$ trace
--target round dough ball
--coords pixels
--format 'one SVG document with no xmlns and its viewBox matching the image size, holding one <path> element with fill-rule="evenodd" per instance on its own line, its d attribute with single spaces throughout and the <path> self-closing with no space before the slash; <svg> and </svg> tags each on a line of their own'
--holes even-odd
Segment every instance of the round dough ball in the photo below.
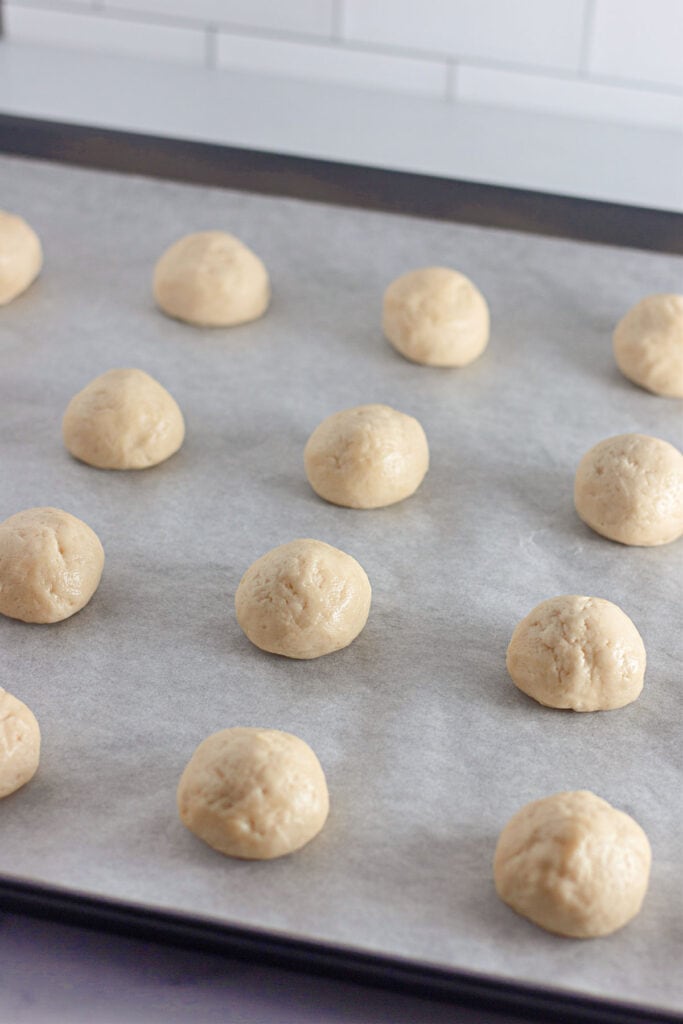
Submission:
<svg viewBox="0 0 683 1024">
<path fill-rule="evenodd" d="M 390 283 L 384 295 L 383 328 L 386 337 L 401 354 L 415 362 L 436 367 L 462 367 L 472 362 L 482 354 L 489 340 L 489 310 L 483 295 L 467 277 L 455 270 L 439 267 L 412 270 Z"/>
<path fill-rule="evenodd" d="M 199 326 L 233 326 L 256 319 L 266 311 L 270 298 L 269 276 L 262 261 L 236 237 L 221 231 L 203 231 L 183 237 L 166 250 L 156 265 L 153 283 L 154 297 L 160 309 L 171 317 Z"/>
<path fill-rule="evenodd" d="M 176 402 L 166 389 L 144 371 L 137 369 L 113 369 L 95 378 L 71 400 L 64 415 L 62 427 L 65 446 L 75 458 L 98 468 L 120 470 L 148 468 L 166 460 L 180 448 L 185 432 L 183 416 Z"/>
<path fill-rule="evenodd" d="M 7 304 L 27 289 L 38 275 L 42 267 L 43 257 L 40 240 L 34 230 L 19 216 L 0 210 L 0 305 Z"/>
<path fill-rule="evenodd" d="M 631 309 L 617 324 L 613 337 L 613 351 L 620 370 L 631 381 L 656 394 L 671 397 L 683 397 L 683 295 L 673 294 L 662 294 L 646 297 Z"/>
<path fill-rule="evenodd" d="M 576 472 L 574 492 L 575 507 L 581 519 L 596 532 L 610 539 L 627 545 L 652 546 L 670 543 L 683 534 L 683 456 L 674 446 L 660 439 L 640 434 L 623 434 L 601 441 L 584 455 Z"/>
<path fill-rule="evenodd" d="M 27 783 L 35 774 L 39 765 L 41 737 L 38 722 L 30 709 L 21 701 L 0 687 L 0 798 L 6 797 Z"/>
<path fill-rule="evenodd" d="M 271 859 L 288 854 L 304 846 L 320 832 L 328 816 L 329 800 L 325 776 L 315 753 L 304 741 L 289 733 L 268 729 L 238 727 L 223 730 L 210 736 L 199 745 L 183 773 L 177 791 L 178 810 L 183 824 L 211 847 L 228 856 L 249 859 Z"/>
<path fill-rule="evenodd" d="M 371 587 L 366 573 L 353 557 L 323 542 L 310 539 L 299 539 L 274 548 L 255 561 L 243 576 L 236 593 L 235 602 L 238 623 L 252 643 L 263 650 L 297 659 L 310 659 L 334 652 L 349 645 L 365 626 L 370 609 Z"/>
<path fill-rule="evenodd" d="M 352 408 L 329 416 L 314 430 L 305 447 L 304 459 L 307 476 L 314 491 L 325 500 L 338 505 L 361 509 L 377 508 L 398 502 L 414 493 L 421 483 L 428 469 L 429 451 L 426 436 L 418 421 L 385 405 L 372 404 Z"/>
<path fill-rule="evenodd" d="M 609 934 L 622 927 L 639 912 L 648 886 L 651 857 L 650 845 L 644 831 L 629 815 L 614 808 L 606 801 L 588 791 L 561 792 L 526 805 L 514 815 L 501 832 L 494 857 L 494 880 L 499 897 L 515 911 L 548 931 L 569 937 L 590 938 Z"/>
<path fill-rule="evenodd" d="M 18 512 L 0 524 L 0 614 L 30 623 L 53 623 L 66 619 L 83 608 L 92 597 L 100 581 L 104 563 L 104 552 L 98 537 L 91 528 L 73 515 L 55 508 L 41 507 Z"/>
<path fill-rule="evenodd" d="M 535 607 L 515 628 L 507 652 L 507 669 L 517 687 L 543 705 L 582 712 L 620 708 L 635 700 L 642 690 L 647 655 L 641 638 L 631 619 L 614 603 L 600 598 L 566 595 L 545 600 Z"/>
</svg>

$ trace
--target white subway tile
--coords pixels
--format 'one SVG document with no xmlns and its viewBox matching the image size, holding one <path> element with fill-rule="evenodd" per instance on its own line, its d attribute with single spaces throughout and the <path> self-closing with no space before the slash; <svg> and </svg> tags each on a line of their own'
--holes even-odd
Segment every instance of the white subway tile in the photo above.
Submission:
<svg viewBox="0 0 683 1024">
<path fill-rule="evenodd" d="M 445 97 L 447 84 L 447 66 L 445 61 L 424 60 L 407 57 L 357 51 L 346 47 L 317 45 L 279 40 L 264 39 L 220 32 L 218 40 L 218 65 L 227 68 L 295 78 L 339 83 L 423 95 Z"/>
<path fill-rule="evenodd" d="M 683 95 L 604 84 L 578 78 L 574 79 L 464 65 L 458 68 L 457 85 L 457 100 L 536 111 L 542 111 L 594 120 L 677 128 L 683 123 Z"/>
<path fill-rule="evenodd" d="M 6 35 L 10 39 L 134 56 L 201 64 L 205 61 L 206 39 L 204 31 L 189 28 L 147 24 L 113 18 L 96 13 L 90 14 L 73 13 L 55 9 L 42 10 L 9 4 L 4 8 L 4 22 Z M 83 81 L 84 90 L 88 88 L 88 82 Z"/>
<path fill-rule="evenodd" d="M 462 57 L 477 58 L 572 70 L 579 67 L 582 28 L 585 5 L 584 0 L 418 0 L 344 0 L 343 37 L 360 42 L 422 50 Z"/>
<path fill-rule="evenodd" d="M 161 15 L 178 19 L 189 19 L 217 24 L 241 26 L 248 28 L 325 36 L 331 36 L 333 21 L 333 0 L 191 0 L 104 0 L 105 9 L 130 11 L 141 14 Z"/>
<path fill-rule="evenodd" d="M 683 87 L 683 0 L 607 0 L 597 0 L 589 51 L 589 69 L 591 73 Z"/>
</svg>

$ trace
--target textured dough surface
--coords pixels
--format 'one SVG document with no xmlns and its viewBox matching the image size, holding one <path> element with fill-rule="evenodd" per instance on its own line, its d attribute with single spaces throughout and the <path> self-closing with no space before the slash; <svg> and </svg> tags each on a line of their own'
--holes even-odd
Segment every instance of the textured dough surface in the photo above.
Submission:
<svg viewBox="0 0 683 1024">
<path fill-rule="evenodd" d="M 67 618 L 82 609 L 92 597 L 100 581 L 104 563 L 104 552 L 98 537 L 90 527 L 74 516 L 57 508 L 41 507 L 18 512 L 0 524 L 0 614 L 30 623 L 54 623 Z"/>
<path fill-rule="evenodd" d="M 35 231 L 19 216 L 0 210 L 0 305 L 7 304 L 26 290 L 39 274 L 43 260 L 41 243 Z"/>
<path fill-rule="evenodd" d="M 472 362 L 482 354 L 489 340 L 489 310 L 483 295 L 466 276 L 454 270 L 441 267 L 430 267 L 411 271 L 394 280 L 385 291 L 383 309 L 383 329 L 386 337 L 401 354 L 414 362 L 441 367 L 462 367 Z"/>
<path fill-rule="evenodd" d="M 674 397 L 683 397 L 683 294 L 660 294 L 646 297 L 629 310 L 616 326 L 613 336 L 613 350 L 617 364 L 624 375 L 633 382 L 650 391 L 663 396 Z"/>
<path fill-rule="evenodd" d="M 579 464 L 575 478 L 574 497 L 576 510 L 583 521 L 600 535 L 627 545 L 651 546 L 674 542 L 683 532 L 683 455 L 672 445 L 661 439 L 639 434 L 623 434 L 601 441 L 586 453 Z"/>
<path fill-rule="evenodd" d="M 177 796 L 180 818 L 187 828 L 219 852 L 234 857 L 250 859 L 271 859 L 288 854 L 302 847 L 317 835 L 325 823 L 329 808 L 328 790 L 322 768 L 314 752 L 304 741 L 289 733 L 268 729 L 237 727 L 212 734 L 199 745 L 181 776 Z"/>
<path fill-rule="evenodd" d="M 414 418 L 381 404 L 370 404 L 349 409 L 329 416 L 314 430 L 305 447 L 304 459 L 307 476 L 314 491 L 325 500 L 338 505 L 361 509 L 377 508 L 398 502 L 413 494 L 422 482 L 429 465 L 428 443 L 420 423 Z"/>
<path fill-rule="evenodd" d="M 148 468 L 166 460 L 181 447 L 185 432 L 183 416 L 175 400 L 163 386 L 141 369 L 113 369 L 97 377 L 71 399 L 65 413 L 62 426 L 64 444 L 75 458 L 98 468 L 120 470 Z"/>
<path fill-rule="evenodd" d="M 0 687 L 0 798 L 10 795 L 29 781 L 37 771 L 40 757 L 40 732 L 38 723 L 32 711 L 21 701 Z"/>
<path fill-rule="evenodd" d="M 235 600 L 237 620 L 250 641 L 263 650 L 297 659 L 312 659 L 348 646 L 362 630 L 369 614 L 371 589 L 367 574 L 352 556 L 323 542 L 309 539 L 300 539 L 276 547 L 255 561 L 244 575 L 237 589 Z"/>
<path fill-rule="evenodd" d="M 619 708 L 635 700 L 642 691 L 646 660 L 646 653 L 641 637 L 632 621 L 618 606 L 607 600 L 592 597 L 565 595 L 542 601 L 515 628 L 507 652 L 507 668 L 512 679 L 520 689 L 543 705 L 582 712 Z"/>
<path fill-rule="evenodd" d="M 549 931 L 569 937 L 588 938 L 606 935 L 622 927 L 639 912 L 648 886 L 651 857 L 649 841 L 643 830 L 629 815 L 614 808 L 606 801 L 588 791 L 558 793 L 526 805 L 515 814 L 501 832 L 494 857 L 494 880 L 499 897 L 518 913 Z"/>
<path fill-rule="evenodd" d="M 269 276 L 262 261 L 236 237 L 221 231 L 203 231 L 185 236 L 169 247 L 160 258 L 155 269 L 153 283 L 154 297 L 160 309 L 171 317 L 199 326 L 228 326 L 240 324 L 260 317 L 266 311 L 270 298 Z"/>
</svg>

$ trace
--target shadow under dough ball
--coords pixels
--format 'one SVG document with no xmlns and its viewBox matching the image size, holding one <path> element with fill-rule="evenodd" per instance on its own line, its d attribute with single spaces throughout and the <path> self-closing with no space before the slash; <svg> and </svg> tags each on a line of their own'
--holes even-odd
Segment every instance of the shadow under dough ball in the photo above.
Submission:
<svg viewBox="0 0 683 1024">
<path fill-rule="evenodd" d="M 98 537 L 89 526 L 69 513 L 48 506 L 21 511 L 0 524 L 0 614 L 26 622 L 47 624 L 61 621 L 81 610 L 90 600 L 99 584 L 104 564 L 104 552 Z"/>
<path fill-rule="evenodd" d="M 623 434 L 601 441 L 587 452 L 580 461 L 575 477 L 574 498 L 577 513 L 588 526 L 603 536 L 626 545 L 654 546 L 676 541 L 683 533 L 683 455 L 672 445 L 661 439 L 639 434 Z"/>
<path fill-rule="evenodd" d="M 313 750 L 301 739 L 291 734 L 271 729 L 237 727 L 220 731 L 210 736 L 199 745 L 181 776 L 177 793 L 179 815 L 184 825 L 214 849 L 228 856 L 247 859 L 273 859 L 296 851 L 313 839 L 321 830 L 328 816 L 329 802 L 327 786 L 323 770 Z"/>
<path fill-rule="evenodd" d="M 356 638 L 366 624 L 371 603 L 371 586 L 365 571 L 352 556 L 323 542 L 310 539 L 300 539 L 276 547 L 255 561 L 245 573 L 237 589 L 235 603 L 238 623 L 253 644 L 265 651 L 296 659 L 311 659 L 345 648 Z"/>
<path fill-rule="evenodd" d="M 185 236 L 169 247 L 156 263 L 153 280 L 154 297 L 159 308 L 170 317 L 198 326 L 216 327 L 237 325 L 259 318 L 267 309 L 270 299 L 270 286 L 268 273 L 262 261 L 236 237 L 221 231 L 204 231 Z"/>
</svg>

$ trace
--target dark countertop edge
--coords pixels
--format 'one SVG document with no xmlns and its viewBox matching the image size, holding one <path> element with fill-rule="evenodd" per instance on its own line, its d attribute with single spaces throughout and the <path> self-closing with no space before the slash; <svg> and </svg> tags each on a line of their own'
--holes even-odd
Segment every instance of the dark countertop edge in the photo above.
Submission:
<svg viewBox="0 0 683 1024">
<path fill-rule="evenodd" d="M 218 923 L 164 910 L 151 909 L 0 876 L 0 913 L 16 912 L 86 928 L 103 930 L 128 937 L 221 954 L 273 967 L 285 968 L 363 985 L 370 985 L 463 1006 L 519 1016 L 522 1021 L 541 1021 L 547 1024 L 682 1024 L 683 1016 L 665 1011 L 525 985 L 464 971 L 441 969 L 390 957 L 289 938 L 275 933 Z"/>
<path fill-rule="evenodd" d="M 683 255 L 683 214 L 424 175 L 198 142 L 181 140 L 0 114 L 0 152 L 84 167 L 321 202 L 599 243 Z"/>
</svg>

